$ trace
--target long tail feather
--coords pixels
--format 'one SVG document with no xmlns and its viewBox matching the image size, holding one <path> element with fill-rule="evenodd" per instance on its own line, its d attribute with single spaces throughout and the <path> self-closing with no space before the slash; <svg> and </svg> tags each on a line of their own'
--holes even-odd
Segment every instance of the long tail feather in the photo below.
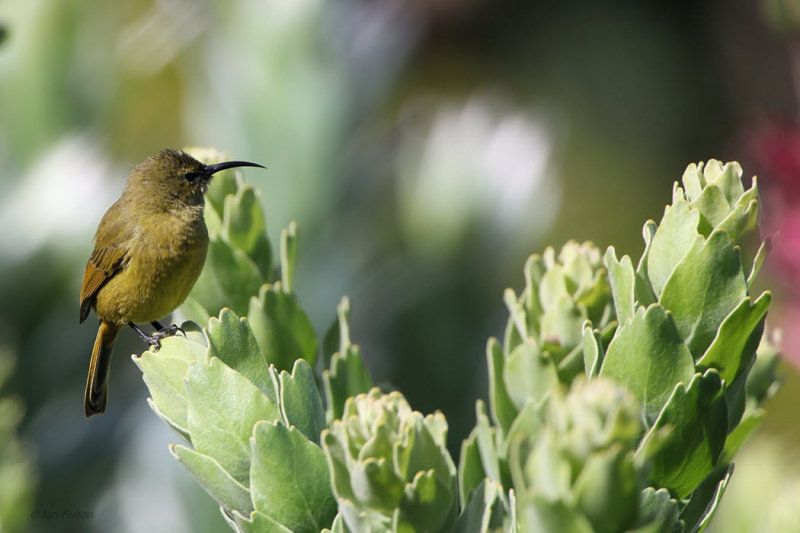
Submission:
<svg viewBox="0 0 800 533">
<path fill-rule="evenodd" d="M 87 418 L 97 414 L 101 414 L 106 410 L 109 372 L 112 353 L 116 338 L 121 327 L 101 321 L 92 352 L 86 386 L 84 402 L 84 411 Z"/>
</svg>

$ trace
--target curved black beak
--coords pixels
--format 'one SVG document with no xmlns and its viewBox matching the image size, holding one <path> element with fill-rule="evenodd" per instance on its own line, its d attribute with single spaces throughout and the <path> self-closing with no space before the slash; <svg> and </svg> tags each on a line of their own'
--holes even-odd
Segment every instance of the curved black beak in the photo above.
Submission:
<svg viewBox="0 0 800 533">
<path fill-rule="evenodd" d="M 262 165 L 250 162 L 242 161 L 229 161 L 227 162 L 223 162 L 210 165 L 206 165 L 204 170 L 207 175 L 210 176 L 217 172 L 231 168 L 248 166 L 251 167 L 267 168 Z"/>
</svg>

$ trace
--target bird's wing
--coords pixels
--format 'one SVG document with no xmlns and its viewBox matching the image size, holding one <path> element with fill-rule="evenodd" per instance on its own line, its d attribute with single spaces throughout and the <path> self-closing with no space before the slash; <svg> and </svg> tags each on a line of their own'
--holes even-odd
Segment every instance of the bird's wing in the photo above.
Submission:
<svg viewBox="0 0 800 533">
<path fill-rule="evenodd" d="M 129 243 L 132 236 L 132 231 L 129 225 L 119 216 L 121 211 L 117 202 L 105 214 L 95 237 L 96 244 L 85 269 L 80 296 L 80 323 L 85 320 L 95 300 L 97 293 L 104 285 L 127 265 L 129 258 Z"/>
</svg>

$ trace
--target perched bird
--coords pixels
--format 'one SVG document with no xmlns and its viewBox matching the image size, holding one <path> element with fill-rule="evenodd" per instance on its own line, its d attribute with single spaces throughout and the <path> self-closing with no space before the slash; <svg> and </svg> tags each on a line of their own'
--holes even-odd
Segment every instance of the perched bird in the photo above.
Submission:
<svg viewBox="0 0 800 533">
<path fill-rule="evenodd" d="M 104 412 L 107 404 L 107 392 L 111 355 L 117 335 L 126 324 L 132 327 L 144 341 L 158 349 L 161 339 L 182 330 L 175 324 L 165 329 L 156 321 L 170 313 L 185 300 L 201 272 L 208 248 L 208 234 L 204 219 L 204 194 L 214 173 L 229 168 L 246 166 L 266 168 L 253 162 L 233 161 L 205 165 L 181 150 L 164 150 L 148 158 L 133 169 L 122 195 L 104 214 L 95 235 L 95 246 L 86 266 L 80 296 L 80 323 L 86 319 L 90 309 L 94 309 L 100 322 L 91 357 L 85 392 L 84 409 L 86 418 Z M 150 336 L 136 325 L 150 322 L 157 331 Z"/>
</svg>

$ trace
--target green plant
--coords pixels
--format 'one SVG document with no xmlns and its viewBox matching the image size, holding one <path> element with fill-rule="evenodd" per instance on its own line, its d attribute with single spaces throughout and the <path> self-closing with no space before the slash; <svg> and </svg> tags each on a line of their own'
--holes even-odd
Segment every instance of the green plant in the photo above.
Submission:
<svg viewBox="0 0 800 533">
<path fill-rule="evenodd" d="M 774 389 L 775 348 L 762 336 L 770 295 L 750 296 L 750 287 L 767 251 L 763 244 L 751 255 L 749 245 L 758 238 L 758 197 L 756 183 L 744 189 L 738 164 L 712 161 L 687 168 L 659 225 L 649 220 L 644 226 L 645 250 L 635 269 L 629 256 L 618 259 L 612 247 L 604 254 L 590 243 L 567 243 L 558 254 L 551 247 L 525 264 L 523 293 L 505 292 L 509 319 L 502 344 L 491 338 L 486 348 L 490 382 L 489 410 L 478 400 L 476 425 L 462 447 L 458 470 L 445 447 L 446 421 L 440 413 L 425 417 L 413 410 L 399 392 L 384 394 L 374 387 L 348 328 L 349 301 L 343 298 L 335 321 L 321 345 L 292 289 L 298 237 L 294 223 L 281 234 L 279 281 L 271 266 L 271 251 L 256 193 L 232 172 L 217 177 L 206 202 L 211 242 L 206 268 L 182 312 L 205 327 L 186 322 L 187 337 L 166 338 L 159 352 L 134 357 L 151 392 L 150 406 L 189 444 L 172 446 L 173 453 L 217 501 L 232 527 L 239 531 L 555 531 L 699 531 L 707 525 L 729 481 L 734 453 L 762 418 L 761 403 Z M 322 355 L 322 393 L 312 372 L 319 351 Z"/>
<path fill-rule="evenodd" d="M 0 398 L 0 531 L 23 531 L 31 518 L 30 514 L 36 482 L 32 456 L 17 434 L 18 427 L 24 412 L 24 407 L 19 398 L 5 395 Z M 14 366 L 13 352 L 5 346 L 0 346 L 0 391 L 4 388 Z"/>
</svg>

